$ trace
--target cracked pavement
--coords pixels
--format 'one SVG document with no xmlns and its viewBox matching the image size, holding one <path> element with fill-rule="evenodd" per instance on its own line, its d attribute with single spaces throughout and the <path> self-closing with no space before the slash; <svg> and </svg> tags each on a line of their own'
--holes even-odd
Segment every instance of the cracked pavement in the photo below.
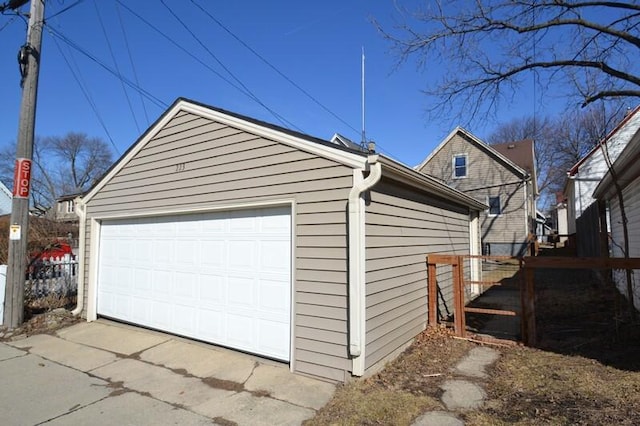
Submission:
<svg viewBox="0 0 640 426">
<path fill-rule="evenodd" d="M 42 334 L 11 342 L 0 343 L 0 425 L 65 424 L 147 424 L 296 425 L 311 417 L 330 400 L 336 387 L 332 384 L 291 373 L 288 366 L 253 356 L 160 333 L 105 321 L 77 324 L 59 331 L 52 335 Z"/>
</svg>

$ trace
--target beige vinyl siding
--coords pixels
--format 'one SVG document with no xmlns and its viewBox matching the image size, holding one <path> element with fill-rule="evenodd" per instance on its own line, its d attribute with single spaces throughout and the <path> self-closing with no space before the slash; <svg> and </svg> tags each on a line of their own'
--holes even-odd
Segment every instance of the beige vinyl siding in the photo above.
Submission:
<svg viewBox="0 0 640 426">
<path fill-rule="evenodd" d="M 370 193 L 371 201 L 366 208 L 366 369 L 371 367 L 408 342 L 425 327 L 427 318 L 427 286 L 426 255 L 431 253 L 469 254 L 469 208 L 454 205 L 448 202 L 403 186 L 384 178 Z M 441 267 L 438 280 L 443 292 L 442 304 L 451 306 L 451 274 Z"/>
<path fill-rule="evenodd" d="M 525 241 L 528 233 L 527 216 L 527 210 L 523 178 L 484 150 L 458 133 L 451 138 L 419 171 L 442 180 L 452 187 L 461 191 L 483 203 L 488 204 L 488 196 L 500 196 L 502 212 L 501 216 L 489 216 L 488 210 L 480 213 L 481 237 L 483 243 L 521 243 Z M 453 156 L 459 154 L 467 154 L 467 178 L 453 178 Z"/>
<path fill-rule="evenodd" d="M 629 257 L 640 257 L 640 176 L 627 185 L 623 190 L 624 205 L 627 222 L 629 237 Z M 620 205 L 616 195 L 610 201 L 610 223 L 612 257 L 624 257 L 624 253 L 620 247 L 624 247 L 624 237 Z M 623 270 L 614 270 L 613 275 L 614 281 L 620 292 L 628 297 L 627 288 L 626 272 Z M 640 310 L 640 286 L 639 282 L 640 274 L 640 270 L 634 270 L 632 279 L 634 284 L 634 304 L 636 309 Z"/>
<path fill-rule="evenodd" d="M 352 169 L 333 161 L 191 114 L 179 114 L 156 135 L 87 203 L 87 218 L 95 217 L 213 208 L 289 199 L 295 200 L 293 224 L 294 246 L 293 298 L 292 302 L 294 334 L 292 360 L 296 371 L 332 380 L 343 381 L 352 367 L 347 352 L 347 249 L 346 200 L 353 181 Z M 87 228 L 87 248 L 92 239 Z"/>
</svg>

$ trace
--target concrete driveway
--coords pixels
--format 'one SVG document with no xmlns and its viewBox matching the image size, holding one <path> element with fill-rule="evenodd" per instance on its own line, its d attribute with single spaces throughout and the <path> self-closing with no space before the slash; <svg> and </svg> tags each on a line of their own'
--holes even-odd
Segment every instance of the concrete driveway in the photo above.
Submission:
<svg viewBox="0 0 640 426">
<path fill-rule="evenodd" d="M 54 335 L 35 335 L 22 340 L 0 344 L 0 425 L 76 425 L 99 424 L 138 425 L 178 424 L 183 425 L 217 424 L 226 425 L 296 425 L 309 418 L 332 397 L 335 387 L 331 384 L 290 373 L 286 365 L 164 334 L 105 321 L 82 323 L 60 330 Z"/>
</svg>

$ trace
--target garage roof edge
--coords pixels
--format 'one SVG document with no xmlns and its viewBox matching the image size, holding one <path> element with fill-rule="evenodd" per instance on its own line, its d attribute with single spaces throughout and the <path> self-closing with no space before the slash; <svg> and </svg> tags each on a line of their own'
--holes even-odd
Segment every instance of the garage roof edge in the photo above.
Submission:
<svg viewBox="0 0 640 426">
<path fill-rule="evenodd" d="M 405 165 L 385 156 L 380 156 L 380 161 L 383 166 L 383 177 L 386 169 L 392 175 L 400 180 L 424 190 L 429 190 L 439 195 L 475 210 L 487 210 L 488 206 L 465 194 L 447 185 L 428 175 L 419 172 L 410 167 Z"/>
<path fill-rule="evenodd" d="M 96 194 L 100 190 L 172 119 L 180 112 L 185 111 L 229 125 L 315 154 L 353 168 L 363 168 L 366 162 L 366 153 L 340 146 L 325 140 L 287 129 L 262 121 L 184 98 L 178 98 L 128 149 L 87 192 L 82 199 L 83 204 L 89 202 Z"/>
</svg>

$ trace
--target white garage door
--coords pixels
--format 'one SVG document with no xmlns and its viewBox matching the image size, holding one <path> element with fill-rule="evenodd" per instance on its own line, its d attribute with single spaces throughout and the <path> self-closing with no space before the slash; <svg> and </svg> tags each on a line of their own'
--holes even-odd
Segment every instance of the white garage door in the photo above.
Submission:
<svg viewBox="0 0 640 426">
<path fill-rule="evenodd" d="M 289 207 L 119 220 L 103 221 L 100 238 L 97 302 L 97 314 L 282 360 L 289 360 L 290 330 L 290 298 L 291 226 Z"/>
</svg>

